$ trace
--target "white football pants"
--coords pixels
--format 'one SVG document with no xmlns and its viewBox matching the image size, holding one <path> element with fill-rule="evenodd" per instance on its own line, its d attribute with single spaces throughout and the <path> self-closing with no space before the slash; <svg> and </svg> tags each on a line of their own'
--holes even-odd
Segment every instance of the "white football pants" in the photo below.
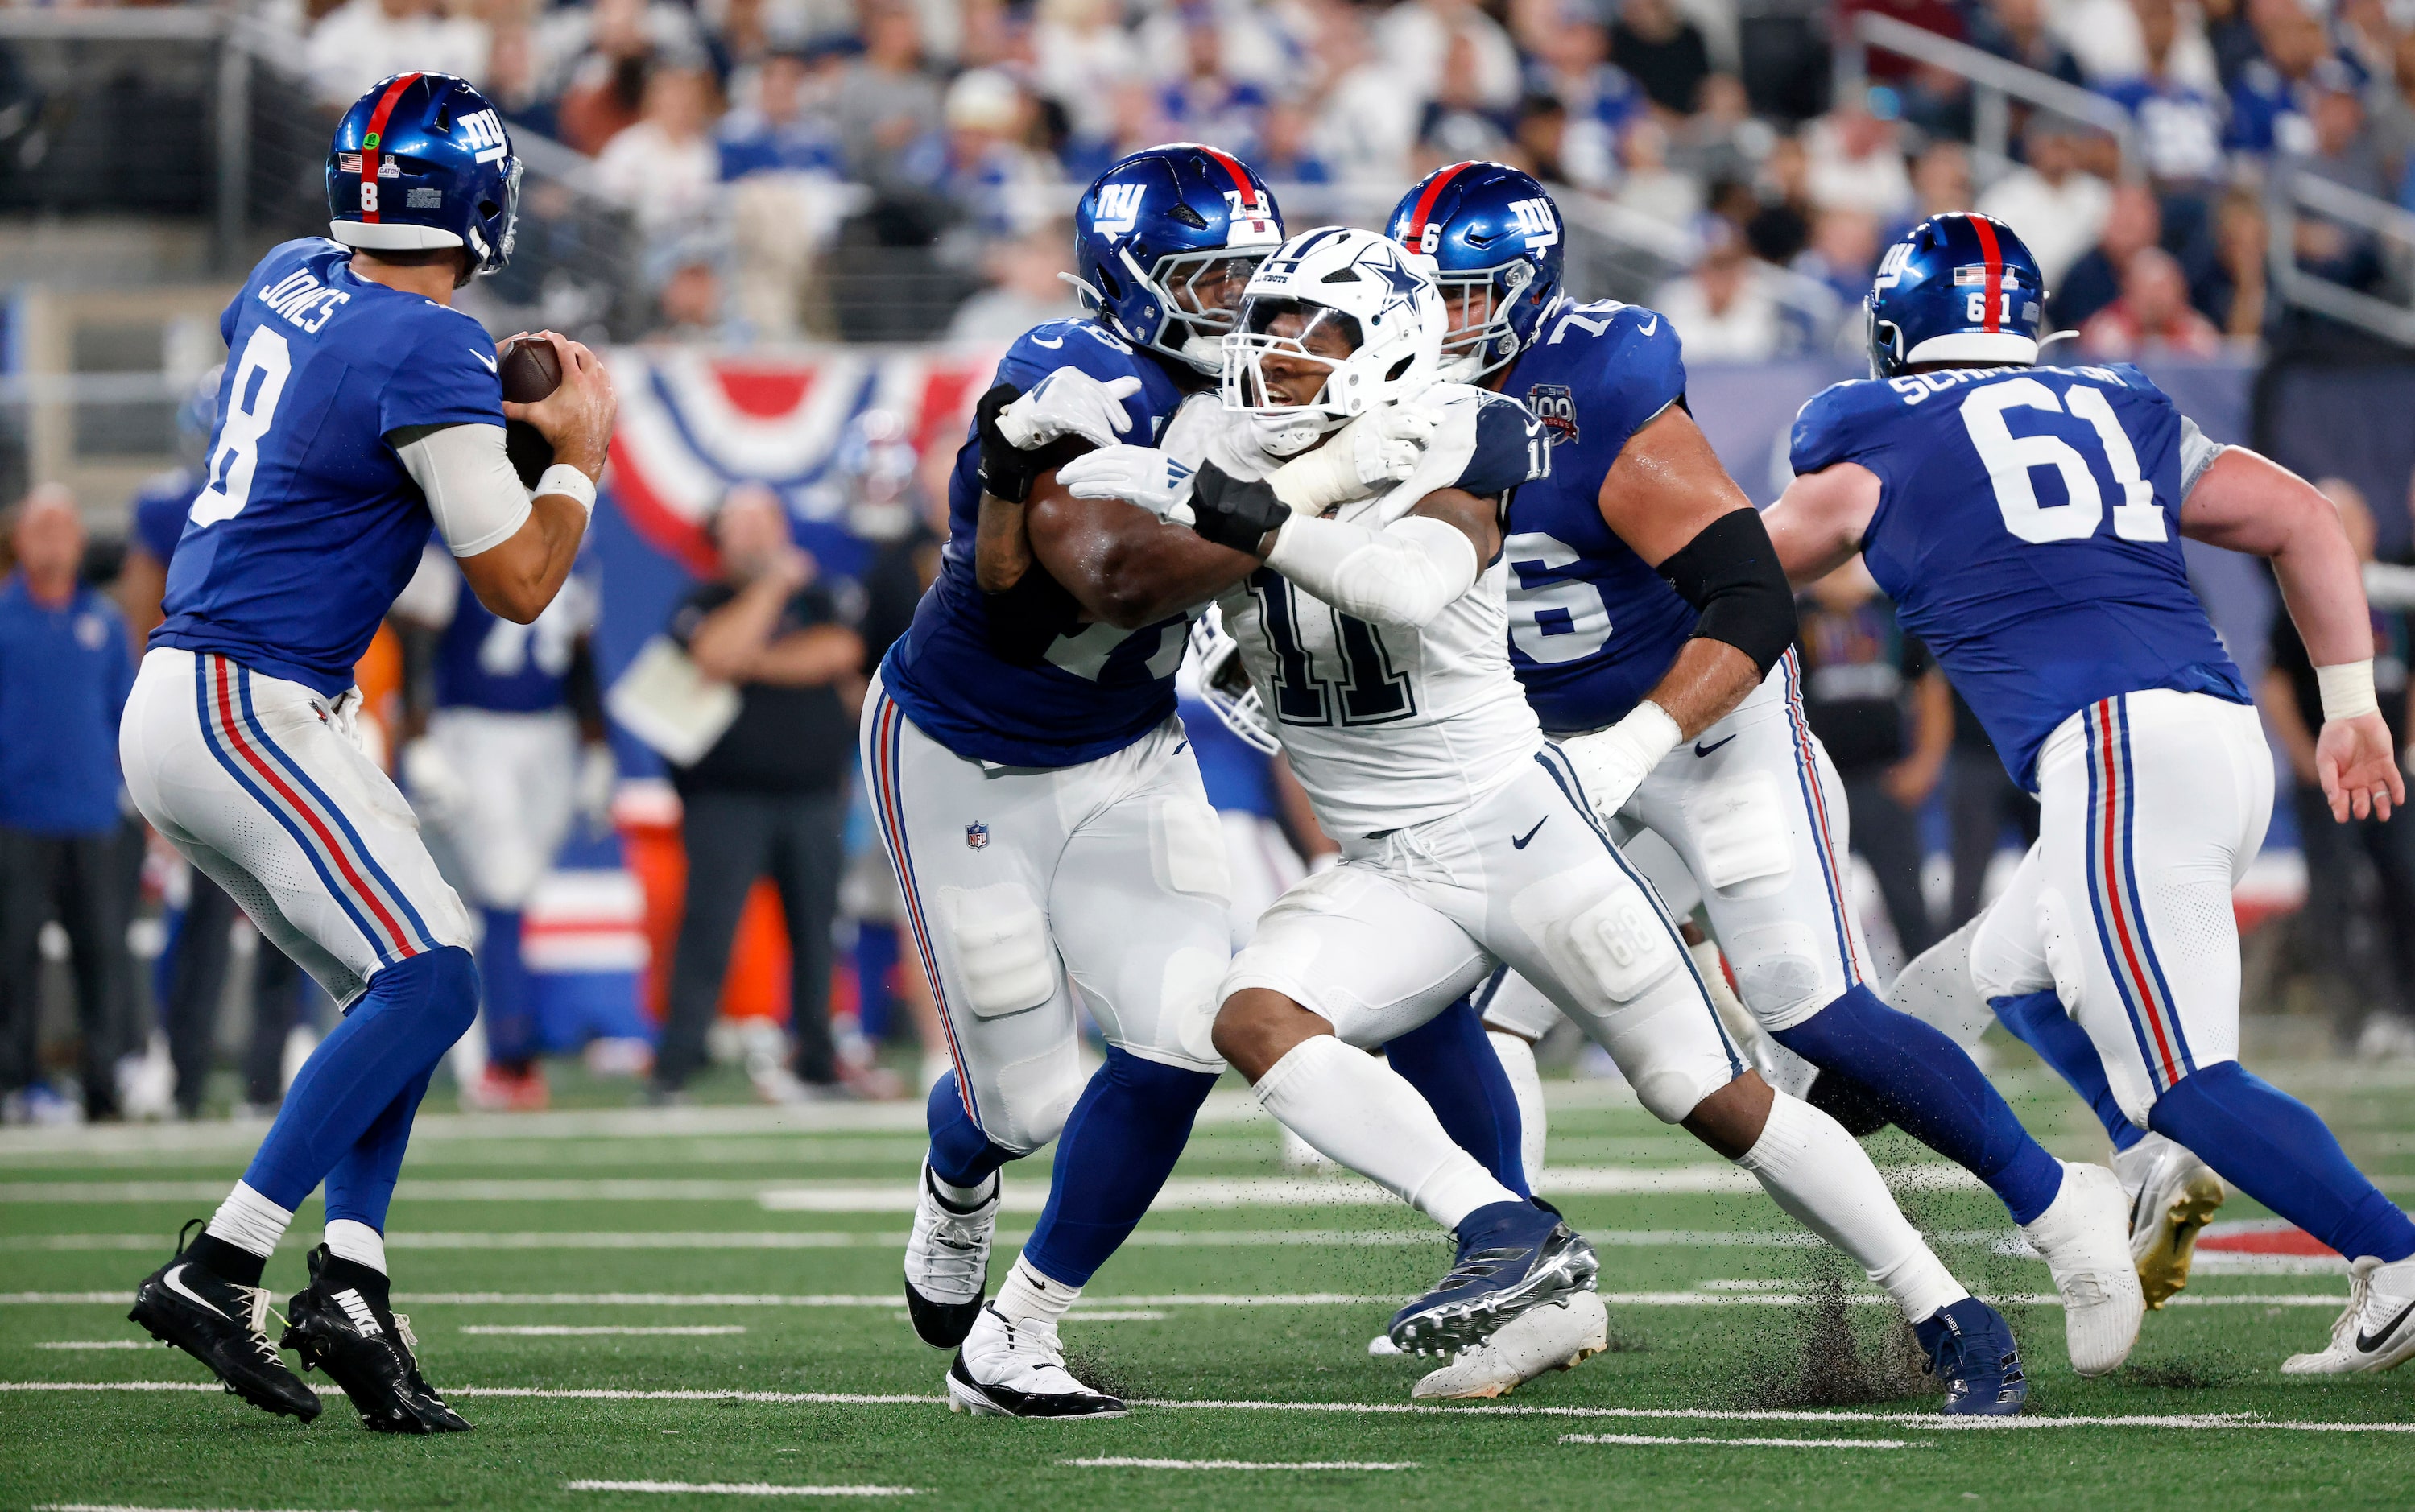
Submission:
<svg viewBox="0 0 2415 1512">
<path fill-rule="evenodd" d="M 579 756 L 578 732 L 575 717 L 567 710 L 518 712 L 458 708 L 436 710 L 428 719 L 428 735 L 462 780 L 454 809 L 431 819 L 458 859 L 464 887 L 478 906 L 522 909 L 566 841 L 574 816 Z"/>
</svg>

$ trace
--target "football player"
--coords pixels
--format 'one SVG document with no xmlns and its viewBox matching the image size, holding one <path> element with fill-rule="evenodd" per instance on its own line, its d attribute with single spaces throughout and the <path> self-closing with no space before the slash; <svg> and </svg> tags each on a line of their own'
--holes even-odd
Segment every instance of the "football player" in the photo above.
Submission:
<svg viewBox="0 0 2415 1512">
<path fill-rule="evenodd" d="M 548 334 L 563 376 L 556 393 L 530 406 L 502 400 L 494 342 L 451 302 L 456 291 L 509 257 L 519 169 L 498 114 L 468 82 L 445 74 L 403 73 L 379 82 L 341 117 L 325 167 L 331 236 L 283 243 L 261 262 L 220 319 L 229 352 L 203 480 L 172 561 L 163 606 L 121 726 L 121 758 L 128 789 L 145 819 L 242 905 L 265 939 L 301 964 L 347 1011 L 300 1071 L 256 1157 L 202 1232 L 139 1286 L 131 1318 L 197 1357 L 248 1402 L 308 1420 L 322 1405 L 266 1337 L 263 1266 L 301 1203 L 324 1181 L 325 1241 L 308 1255 L 309 1285 L 289 1300 L 282 1343 L 335 1380 L 371 1430 L 412 1433 L 466 1429 L 420 1374 L 406 1321 L 391 1310 L 382 1227 L 415 1111 L 436 1064 L 472 1020 L 479 997 L 468 910 L 439 876 L 403 796 L 355 742 L 353 668 L 435 531 L 483 603 L 508 621 L 534 621 L 568 576 L 592 506 L 616 408 L 608 377 L 586 348 Z M 505 416 L 534 424 L 557 457 L 531 496 L 504 454 Z"/>
<path fill-rule="evenodd" d="M 2415 1354 L 2415 1224 L 2350 1163 L 2333 1135 L 2306 1105 L 2245 1071 L 2237 1058 L 2241 965 L 2230 890 L 2259 847 L 2272 805 L 2272 760 L 2247 688 L 2188 584 L 2182 538 L 2266 557 L 2318 669 L 2325 711 L 2318 767 L 2334 818 L 2387 816 L 2406 793 L 2374 690 L 2370 624 L 2356 556 L 2332 507 L 2308 484 L 2250 451 L 2212 442 L 2135 367 L 2035 367 L 2045 292 L 2034 259 L 2008 228 L 1981 215 L 1927 219 L 1887 251 L 1867 304 L 1872 379 L 1837 384 L 1805 405 L 1791 438 L 1796 477 L 1767 519 L 1789 573 L 1808 582 L 1858 553 L 1988 729 L 2015 781 L 2040 799 L 2041 835 L 1968 943 L 1970 977 L 1990 1000 L 2050 993 L 2094 1049 L 2113 1099 L 2129 1123 L 2172 1139 L 2234 1185 L 2351 1260 L 2352 1294 L 2326 1349 L 2288 1359 L 2285 1373 L 2385 1370 Z"/>
<path fill-rule="evenodd" d="M 1432 276 L 1399 244 L 1374 232 L 1325 228 L 1289 241 L 1253 276 L 1224 354 L 1223 410 L 1186 407 L 1161 452 L 1125 444 L 1074 461 L 1058 474 L 1072 489 L 1144 500 L 1265 565 L 1218 600 L 1252 681 L 1342 863 L 1293 888 L 1265 915 L 1222 982 L 1214 1041 L 1276 1117 L 1330 1159 L 1371 1176 L 1455 1234 L 1459 1258 L 1443 1282 L 1396 1313 L 1389 1336 L 1413 1352 L 1460 1350 L 1590 1287 L 1598 1267 L 1592 1250 L 1552 1211 L 1520 1196 L 1450 1139 L 1425 1100 L 1395 1071 L 1362 1052 L 1418 1027 L 1504 964 L 1538 985 L 1616 1058 L 1646 1107 L 1755 1174 L 1782 1206 L 1854 1257 L 1904 1310 L 1948 1385 L 1948 1412 L 2017 1413 L 2027 1391 L 2004 1321 L 1957 1283 L 1897 1209 L 1869 1158 L 1832 1117 L 1770 1087 L 1738 1059 L 1668 916 L 1598 827 L 1581 770 L 1544 738 L 1509 666 L 1503 502 L 1550 467 L 1542 426 L 1513 399 L 1437 380 L 1448 318 Z M 1788 644 L 1792 598 L 1773 568 L 1744 591 L 1768 597 L 1777 623 L 1759 658 L 1729 641 L 1696 641 L 1672 702 L 1694 733 L 1726 713 Z M 1368 497 L 1357 454 L 1395 407 L 1422 416 L 1431 435 L 1407 480 Z M 1154 480 L 1195 462 L 1187 488 Z"/>
<path fill-rule="evenodd" d="M 1646 827 L 1681 856 L 1754 1021 L 1786 1054 L 1764 1056 L 1780 1084 L 1865 1131 L 1888 1119 L 1989 1183 L 2050 1266 L 2063 1304 L 2073 1368 L 2089 1376 L 2113 1370 L 2130 1353 L 2144 1308 L 2123 1240 L 2126 1209 L 2118 1182 L 2103 1166 L 2060 1163 L 2028 1134 L 1962 1046 L 1887 1007 L 1868 985 L 1868 953 L 1850 904 L 1847 809 L 1840 782 L 1805 718 L 1791 610 L 1754 609 L 1746 591 L 1774 570 L 1762 527 L 1687 411 L 1679 335 L 1655 311 L 1613 302 L 1578 304 L 1561 292 L 1563 221 L 1543 186 L 1520 170 L 1478 161 L 1445 167 L 1410 190 L 1392 214 L 1391 234 L 1433 262 L 1453 319 L 1444 375 L 1524 400 L 1551 436 L 1551 475 L 1516 491 L 1504 531 L 1510 583 L 1509 659 L 1544 729 L 1577 766 L 1600 816 L 1622 836 Z M 1527 983 L 1507 981 L 1485 1013 L 1531 1128 L 1543 1112 L 1532 1048 L 1557 1010 Z M 1724 678 L 1733 709 L 1684 740 L 1670 713 L 1691 681 Z M 1438 1102 L 1453 1091 L 1413 1077 Z"/>
</svg>

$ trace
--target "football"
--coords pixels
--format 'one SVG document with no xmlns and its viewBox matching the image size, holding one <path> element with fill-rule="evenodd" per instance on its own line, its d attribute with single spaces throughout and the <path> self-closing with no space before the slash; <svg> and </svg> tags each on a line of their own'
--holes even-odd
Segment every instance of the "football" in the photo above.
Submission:
<svg viewBox="0 0 2415 1512">
<path fill-rule="evenodd" d="M 559 357 L 551 344 L 540 336 L 527 335 L 511 337 L 499 347 L 497 369 L 504 399 L 517 403 L 531 403 L 549 396 L 560 384 L 562 376 Z M 521 420 L 507 420 L 505 430 L 507 456 L 523 484 L 532 488 L 553 459 L 553 447 L 533 425 Z"/>
</svg>

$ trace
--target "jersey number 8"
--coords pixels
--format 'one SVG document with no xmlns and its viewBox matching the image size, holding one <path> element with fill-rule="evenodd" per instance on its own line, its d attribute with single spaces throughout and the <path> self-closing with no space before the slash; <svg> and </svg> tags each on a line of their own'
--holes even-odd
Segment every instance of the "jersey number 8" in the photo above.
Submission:
<svg viewBox="0 0 2415 1512">
<path fill-rule="evenodd" d="M 238 515 L 248 503 L 257 464 L 259 445 L 269 428 L 291 369 L 290 350 L 284 337 L 264 327 L 256 327 L 245 347 L 231 382 L 216 446 L 209 458 L 206 484 L 191 507 L 189 516 L 194 525 L 205 527 Z"/>
<path fill-rule="evenodd" d="M 1999 508 L 2008 531 L 2027 543 L 2039 544 L 2085 539 L 2095 533 L 2105 516 L 2104 494 L 2087 458 L 2064 438 L 2049 433 L 2014 437 L 2005 419 L 2007 411 L 2028 409 L 2071 415 L 2088 423 L 2100 444 L 2106 466 L 2122 495 L 2111 510 L 2116 535 L 2124 540 L 2159 543 L 2169 539 L 2165 514 L 2155 502 L 2153 486 L 2143 477 L 2136 451 L 2102 389 L 2076 381 L 2062 397 L 2038 379 L 2024 376 L 1990 384 L 1969 393 L 1958 412 L 1989 475 Z M 2068 502 L 2052 508 L 2039 503 L 2032 472 L 2048 466 L 2061 474 Z"/>
</svg>

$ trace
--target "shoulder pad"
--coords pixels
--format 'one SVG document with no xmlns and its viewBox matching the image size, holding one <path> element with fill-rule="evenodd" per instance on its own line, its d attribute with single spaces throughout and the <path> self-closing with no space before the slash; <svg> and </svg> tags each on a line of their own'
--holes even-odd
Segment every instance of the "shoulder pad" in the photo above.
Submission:
<svg viewBox="0 0 2415 1512">
<path fill-rule="evenodd" d="M 1807 400 L 1796 415 L 1790 441 L 1790 463 L 1797 475 L 1813 472 L 1850 457 L 1857 447 L 1857 423 L 1868 414 L 1871 393 L 1888 393 L 1884 386 L 1869 380 L 1850 380 L 1836 383 Z"/>
</svg>

